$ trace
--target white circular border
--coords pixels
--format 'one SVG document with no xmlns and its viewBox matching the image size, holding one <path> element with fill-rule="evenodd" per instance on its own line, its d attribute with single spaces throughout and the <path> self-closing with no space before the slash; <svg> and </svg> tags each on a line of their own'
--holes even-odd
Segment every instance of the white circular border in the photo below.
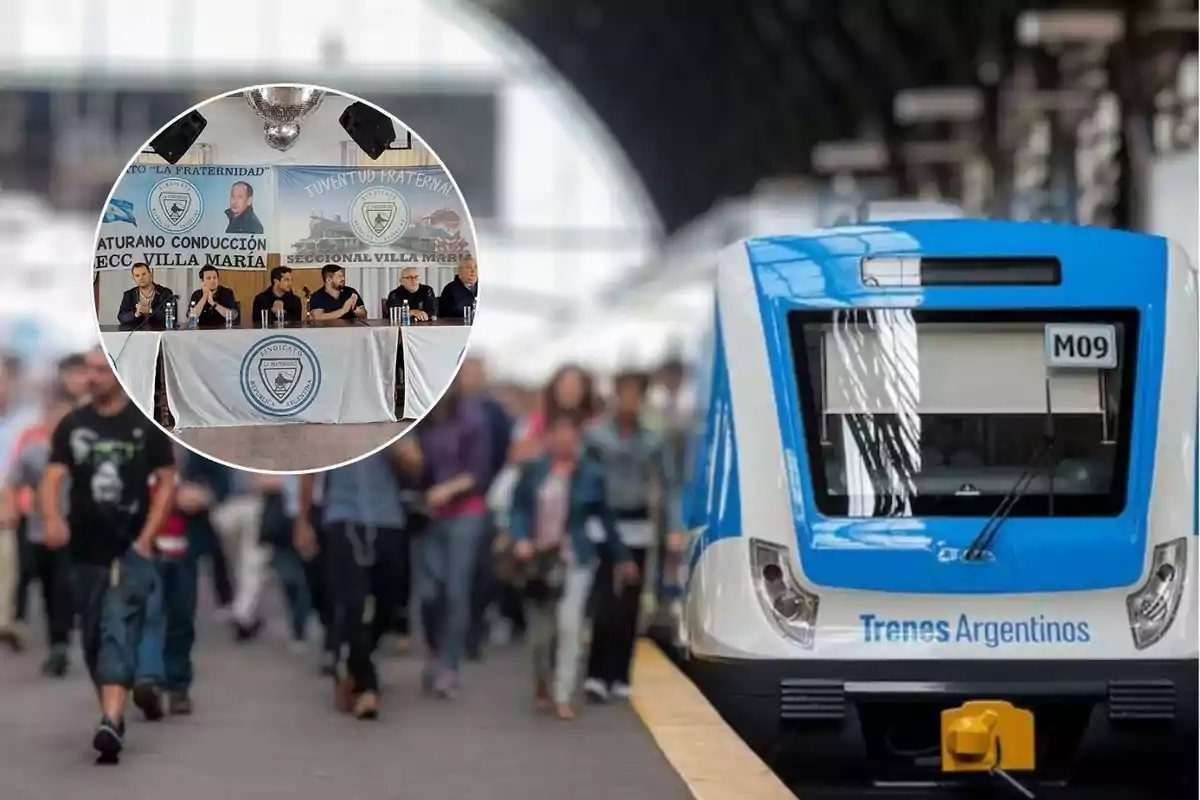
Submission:
<svg viewBox="0 0 1200 800">
<path fill-rule="evenodd" d="M 470 255 L 478 264 L 479 258 L 479 242 L 473 214 L 456 180 L 444 161 L 428 143 L 398 117 L 380 106 L 353 94 L 310 83 L 271 83 L 251 85 L 213 96 L 185 110 L 152 134 L 124 165 L 109 191 L 99 213 L 93 238 L 93 255 L 102 230 L 104 214 L 121 181 L 143 152 L 156 137 L 186 115 L 211 103 L 257 89 L 287 87 L 320 89 L 326 92 L 326 99 L 331 95 L 347 98 L 364 104 L 386 115 L 401 126 L 433 156 L 448 177 L 463 206 L 474 247 Z M 197 449 L 182 440 L 154 419 L 153 409 L 148 413 L 138 405 L 119 373 L 114 356 L 104 345 L 98 308 L 93 304 L 89 310 L 95 320 L 98 347 L 104 352 L 119 384 L 131 403 L 154 425 L 174 442 L 195 454 L 228 468 L 256 474 L 285 476 L 317 474 L 351 465 L 379 453 L 414 430 L 455 381 L 469 353 L 478 317 L 473 317 L 467 341 L 449 381 L 423 415 L 415 420 L 402 432 L 372 449 L 354 458 L 324 467 L 304 470 L 269 470 L 242 466 Z M 95 281 L 97 273 L 93 265 L 92 274 Z"/>
</svg>

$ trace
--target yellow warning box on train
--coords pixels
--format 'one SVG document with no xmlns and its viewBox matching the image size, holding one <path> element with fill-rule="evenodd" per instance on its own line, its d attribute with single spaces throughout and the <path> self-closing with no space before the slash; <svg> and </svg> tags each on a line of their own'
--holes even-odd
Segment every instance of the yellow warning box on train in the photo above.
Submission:
<svg viewBox="0 0 1200 800">
<path fill-rule="evenodd" d="M 1006 701 L 981 700 L 968 702 L 958 708 L 941 711 L 942 771 L 949 772 L 1032 771 L 1036 766 L 1034 713 L 1016 707 Z"/>
</svg>

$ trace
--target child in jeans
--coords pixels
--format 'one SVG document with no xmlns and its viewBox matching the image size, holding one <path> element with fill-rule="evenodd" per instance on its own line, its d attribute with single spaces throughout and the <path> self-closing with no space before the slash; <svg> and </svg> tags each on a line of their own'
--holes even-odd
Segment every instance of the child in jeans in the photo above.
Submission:
<svg viewBox="0 0 1200 800">
<path fill-rule="evenodd" d="M 535 671 L 535 701 L 539 709 L 552 707 L 558 719 L 574 718 L 571 700 L 577 680 L 587 602 L 598 561 L 597 545 L 587 536 L 586 522 L 598 517 L 607 535 L 601 547 L 611 548 L 618 578 L 627 583 L 637 583 L 638 571 L 617 532 L 614 516 L 607 502 L 605 482 L 602 466 L 582 451 L 580 422 L 574 414 L 562 413 L 547 419 L 547 452 L 523 465 L 512 498 L 509 524 L 514 556 L 531 571 L 529 636 L 533 647 Z"/>
</svg>

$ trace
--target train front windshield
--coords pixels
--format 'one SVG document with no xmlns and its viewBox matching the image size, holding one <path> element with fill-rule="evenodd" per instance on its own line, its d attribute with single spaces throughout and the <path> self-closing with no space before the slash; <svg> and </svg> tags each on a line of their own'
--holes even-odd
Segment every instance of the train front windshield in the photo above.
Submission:
<svg viewBox="0 0 1200 800">
<path fill-rule="evenodd" d="M 818 511 L 833 517 L 941 516 L 990 516 L 1017 485 L 1025 486 L 1010 515 L 1021 517 L 1118 515 L 1125 507 L 1137 331 L 1137 313 L 1128 310 L 944 311 L 902 309 L 841 309 L 832 311 L 792 311 L 788 319 L 812 482 Z"/>
</svg>

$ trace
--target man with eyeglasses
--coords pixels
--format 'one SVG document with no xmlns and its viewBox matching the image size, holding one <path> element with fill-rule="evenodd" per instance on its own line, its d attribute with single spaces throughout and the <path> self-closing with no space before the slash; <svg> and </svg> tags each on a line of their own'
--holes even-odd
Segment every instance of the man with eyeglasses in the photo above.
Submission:
<svg viewBox="0 0 1200 800">
<path fill-rule="evenodd" d="M 398 287 L 392 290 L 387 297 L 387 309 L 400 308 L 406 300 L 412 317 L 415 321 L 427 321 L 438 316 L 438 301 L 432 286 L 420 283 L 420 273 L 417 267 L 406 267 L 400 270 L 400 281 Z"/>
</svg>

